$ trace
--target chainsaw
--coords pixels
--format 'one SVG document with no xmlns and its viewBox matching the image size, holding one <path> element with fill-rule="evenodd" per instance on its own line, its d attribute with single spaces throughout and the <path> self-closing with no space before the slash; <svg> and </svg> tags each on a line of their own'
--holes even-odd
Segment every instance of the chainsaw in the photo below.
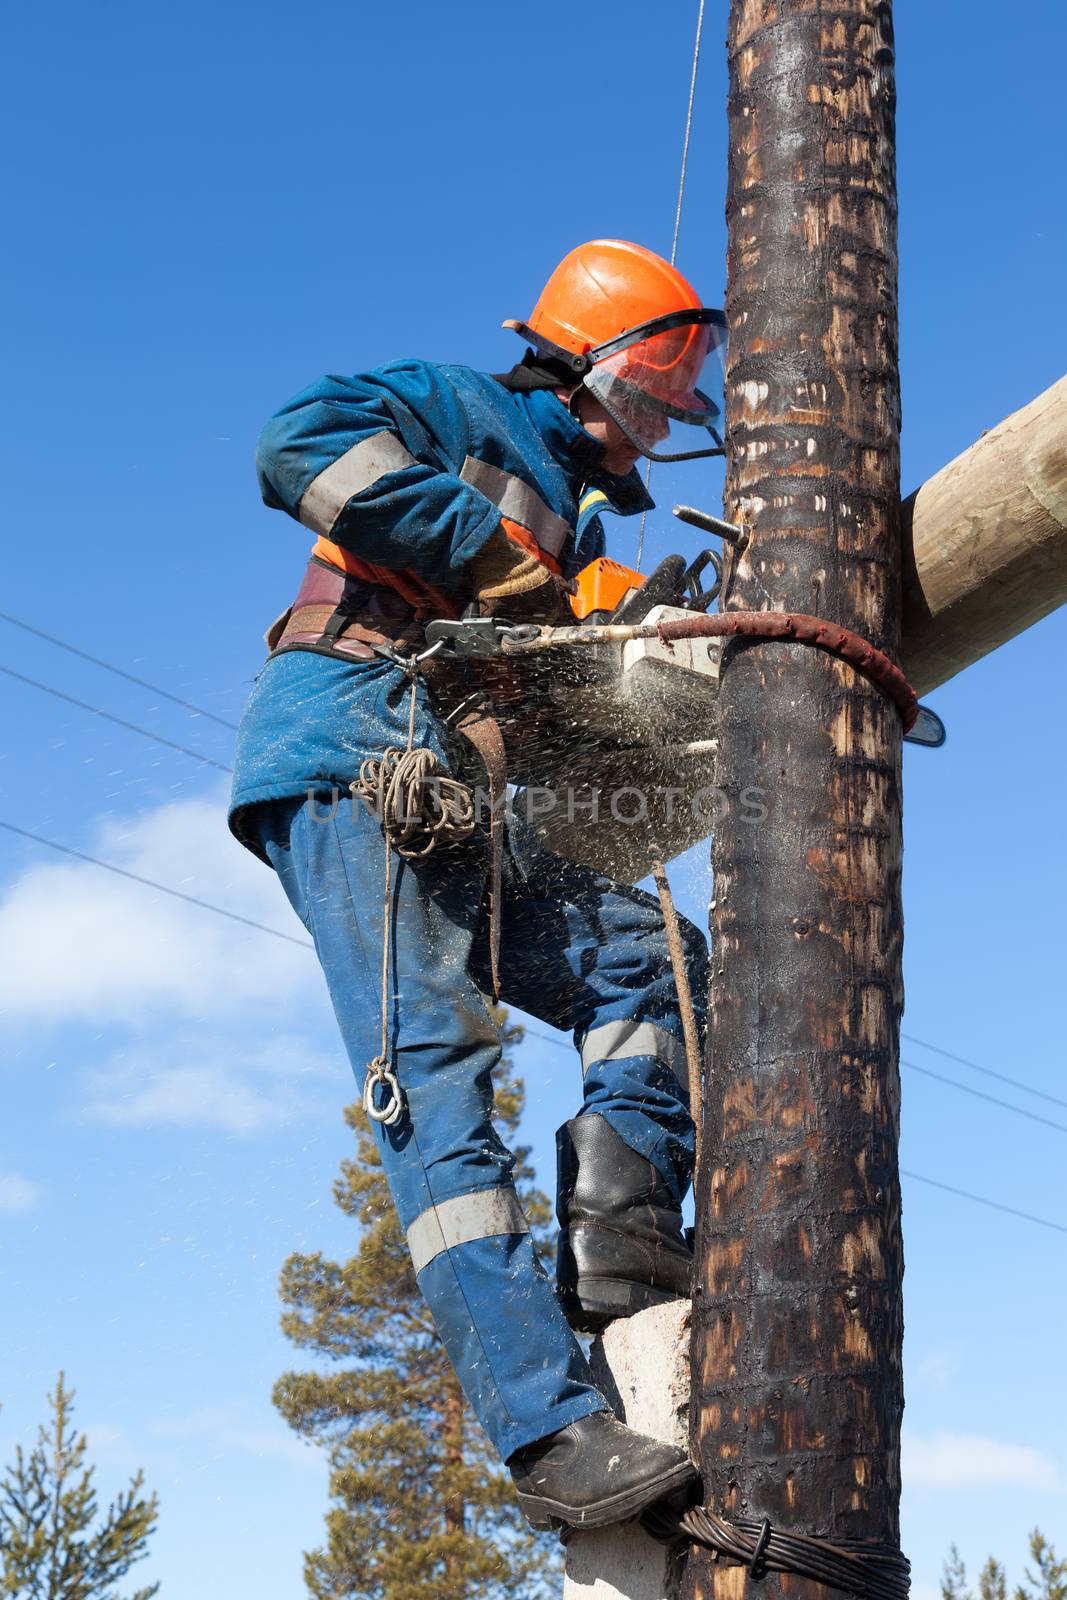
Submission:
<svg viewBox="0 0 1067 1600">
<path fill-rule="evenodd" d="M 552 786 L 565 773 L 569 781 L 588 781 L 611 755 L 637 754 L 653 745 L 661 750 L 713 741 L 722 640 L 693 638 L 669 642 L 653 637 L 581 649 L 565 644 L 518 664 L 499 660 L 501 640 L 530 631 L 521 624 L 505 624 L 492 617 L 430 622 L 426 630 L 426 645 L 443 649 L 450 656 L 478 661 L 477 682 L 501 727 L 507 751 L 510 782 Z M 647 576 L 604 556 L 580 570 L 570 602 L 577 623 L 586 626 L 653 624 L 706 612 L 721 590 L 722 562 L 718 552 L 706 547 L 692 561 L 677 553 L 668 556 Z M 743 530 L 685 506 L 675 513 L 703 528 L 736 542 Z"/>
<path fill-rule="evenodd" d="M 427 646 L 471 667 L 472 699 L 493 712 L 507 750 L 508 781 L 538 795 L 537 829 L 553 850 L 632 882 L 647 870 L 650 840 L 669 856 L 706 837 L 712 826 L 705 807 L 671 800 L 670 796 L 708 796 L 715 783 L 720 668 L 726 637 L 662 638 L 654 625 L 703 615 L 722 588 L 722 560 L 717 552 L 705 548 L 692 562 L 680 555 L 667 556 L 647 577 L 604 557 L 579 572 L 571 602 L 577 626 L 554 629 L 487 618 L 433 621 L 426 628 Z M 696 509 L 679 505 L 674 511 L 682 520 L 740 546 L 746 530 Z M 935 748 L 945 742 L 944 725 L 925 705 L 906 739 Z M 604 628 L 622 624 L 651 636 L 605 641 Z M 504 646 L 537 639 L 537 653 L 509 654 Z M 637 818 L 622 815 L 622 796 L 641 807 Z"/>
</svg>

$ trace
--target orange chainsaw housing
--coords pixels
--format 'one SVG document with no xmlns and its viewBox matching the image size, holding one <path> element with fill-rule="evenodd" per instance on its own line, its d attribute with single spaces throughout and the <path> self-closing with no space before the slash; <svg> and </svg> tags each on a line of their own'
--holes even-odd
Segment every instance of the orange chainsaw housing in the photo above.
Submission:
<svg viewBox="0 0 1067 1600">
<path fill-rule="evenodd" d="M 578 621 L 583 621 L 595 614 L 610 616 L 629 593 L 644 584 L 645 576 L 606 557 L 602 557 L 593 561 L 577 574 L 577 592 L 570 596 L 570 603 Z"/>
</svg>

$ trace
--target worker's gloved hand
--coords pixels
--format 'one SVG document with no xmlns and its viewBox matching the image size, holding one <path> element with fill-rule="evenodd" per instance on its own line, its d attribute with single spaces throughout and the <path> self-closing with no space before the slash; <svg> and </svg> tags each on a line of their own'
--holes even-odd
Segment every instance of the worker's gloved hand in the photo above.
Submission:
<svg viewBox="0 0 1067 1600">
<path fill-rule="evenodd" d="M 480 615 L 498 617 L 505 621 L 530 622 L 558 626 L 573 625 L 576 619 L 567 596 L 575 591 L 575 585 L 552 571 L 505 531 L 503 523 L 468 565 L 470 585 Z"/>
</svg>

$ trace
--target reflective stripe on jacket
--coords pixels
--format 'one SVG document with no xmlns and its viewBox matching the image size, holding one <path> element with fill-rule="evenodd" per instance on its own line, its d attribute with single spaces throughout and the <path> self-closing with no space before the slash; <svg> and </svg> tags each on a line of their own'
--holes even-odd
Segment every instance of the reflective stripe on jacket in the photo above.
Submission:
<svg viewBox="0 0 1067 1600">
<path fill-rule="evenodd" d="M 462 591 L 464 567 L 503 519 L 532 537 L 538 549 L 569 574 L 604 551 L 599 519 L 591 519 L 577 548 L 578 493 L 596 474 L 601 450 L 550 390 L 514 393 L 492 378 L 464 367 L 405 361 L 355 376 L 322 378 L 272 417 L 261 437 L 257 464 L 265 503 L 287 511 L 344 556 L 318 546 L 318 553 L 351 571 L 356 563 L 407 573 L 434 589 Z M 637 473 L 602 480 L 606 508 L 628 515 L 650 503 Z"/>
</svg>

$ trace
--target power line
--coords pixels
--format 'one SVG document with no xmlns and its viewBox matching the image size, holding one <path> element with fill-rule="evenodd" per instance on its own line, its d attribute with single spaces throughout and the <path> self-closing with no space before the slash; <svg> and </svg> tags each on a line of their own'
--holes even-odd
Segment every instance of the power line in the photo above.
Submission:
<svg viewBox="0 0 1067 1600">
<path fill-rule="evenodd" d="M 233 769 L 199 752 L 167 739 L 151 731 L 7 667 L 0 666 L 0 671 L 18 680 L 146 738 L 229 774 Z M 68 644 L 4 612 L 0 612 L 0 618 L 37 636 L 228 728 L 235 729 L 235 725 L 101 659 Z M 996 1071 L 921 1038 L 902 1031 L 901 1038 L 969 1069 L 1004 1083 L 1022 1092 L 1067 1109 L 1067 1100 L 1036 1088 L 1009 1075 Z M 1061 1131 L 1067 1131 L 1064 1126 L 974 1090 L 910 1061 L 901 1064 L 954 1088 Z M 701 0 L 682 165 L 672 261 L 676 245 L 681 201 L 684 194 L 686 161 L 703 21 L 703 4 Z"/>
<path fill-rule="evenodd" d="M 543 1041 L 559 1049 L 569 1050 L 573 1047 L 566 1041 L 530 1027 L 526 1023 L 522 1024 L 525 1034 Z"/>
<path fill-rule="evenodd" d="M 199 752 L 166 739 L 140 726 L 6 667 L 0 667 L 4 673 L 80 708 L 100 716 L 142 736 L 228 773 L 233 770 Z M 1067 1110 L 1067 1099 L 1050 1094 L 1009 1075 L 994 1070 L 914 1035 L 902 1031 L 900 1037 L 957 1064 L 1006 1084 L 1020 1091 Z M 150 683 L 49 635 L 0 610 L 0 618 L 95 664 L 103 667 L 182 706 L 232 729 L 236 726 Z M 993 1097 L 985 1097 L 914 1063 L 901 1063 L 953 1087 L 1025 1116 L 1034 1115 Z M 689 120 L 692 115 L 692 106 L 703 21 L 703 0 L 701 2 L 690 94 Z M 684 195 L 685 167 L 689 128 L 688 120 L 684 147 L 679 199 Z M 1059 1124 L 1037 1117 L 1033 1118 L 1060 1131 L 1067 1131 Z M 546 1035 L 533 1035 L 548 1039 Z"/>
<path fill-rule="evenodd" d="M 314 951 L 313 944 L 117 866 L 0 819 L 0 827 L 11 833 L 157 891 L 307 950 Z M 901 1169 L 901 1175 L 1014 1217 L 1066 1234 L 1067 1226 L 955 1187 L 906 1169 Z M 522 1024 L 525 1033 L 561 1049 L 570 1049 L 565 1041 Z"/>
<path fill-rule="evenodd" d="M 968 1086 L 934 1071 L 909 1061 L 901 1060 L 901 1066 L 915 1071 L 961 1092 L 1012 1112 L 1018 1115 L 1058 1131 L 1067 1133 L 1067 1126 L 1054 1121 Z"/>
<path fill-rule="evenodd" d="M 1 620 L 120 677 L 199 715 L 209 719 L 235 732 L 237 725 L 219 716 L 109 662 L 71 644 L 10 614 L 0 611 Z"/>
<path fill-rule="evenodd" d="M 901 1176 L 941 1189 L 954 1195 L 1059 1232 L 1067 1233 L 1066 1226 L 970 1192 L 962 1190 L 909 1170 L 901 1169 Z M 548 1034 L 522 1024 L 525 1033 L 542 1041 L 564 1050 L 571 1048 L 565 1041 Z M 1011 1110 L 1020 1110 L 1021 1115 L 1027 1116 L 1031 1114 L 1009 1105 L 1005 1102 L 993 1101 Z M 961 1085 L 952 1085 L 970 1093 L 978 1093 Z M 1051 1127 L 1059 1128 L 1060 1124 L 1048 1123 Z M 946 1083 L 953 1083 L 948 1079 L 941 1079 Z M 980 1095 L 984 1100 L 993 1098 Z M 1042 1122 L 1047 1119 L 1035 1118 Z M 915 1064 L 901 1063 L 910 1066 Z"/>
<path fill-rule="evenodd" d="M 87 661 L 93 662 L 93 666 L 99 667 L 143 688 L 173 702 L 174 706 L 181 706 L 201 717 L 208 717 L 213 722 L 217 722 L 223 727 L 237 732 L 237 723 L 229 722 L 223 717 L 216 717 L 213 712 L 184 699 L 159 685 L 119 667 L 115 666 L 114 662 L 106 661 L 99 656 L 93 656 L 85 650 L 81 650 L 63 640 L 15 616 L 11 616 L 10 611 L 0 611 L 0 621 L 9 622 L 14 627 L 20 627 L 27 634 L 32 634 L 57 648 Z M 1016 1078 L 1011 1077 L 1005 1072 L 998 1072 L 991 1067 L 984 1067 L 980 1062 L 974 1061 L 951 1050 L 944 1050 L 944 1046 L 935 1045 L 926 1038 L 921 1038 L 916 1034 L 906 1034 L 901 1031 L 901 1037 L 912 1045 L 920 1045 L 922 1049 L 931 1051 L 938 1056 L 944 1056 L 945 1061 L 952 1061 L 960 1067 L 966 1067 L 973 1072 L 979 1072 L 987 1078 L 997 1078 L 997 1083 L 1005 1083 L 1024 1094 L 1032 1094 L 1037 1098 L 1048 1102 L 1049 1106 L 1061 1106 L 1067 1111 L 1067 1099 L 1063 1099 L 1057 1094 L 1050 1094 Z M 66 701 L 85 710 L 89 710 L 97 717 L 103 717 L 146 738 L 179 751 L 183 755 L 191 755 L 197 760 L 211 766 L 218 766 L 219 770 L 229 773 L 230 768 L 212 760 L 208 756 L 165 739 L 134 723 L 128 723 L 97 706 L 91 706 L 47 685 L 13 671 L 10 667 L 3 667 L 3 671 L 11 677 L 22 678 L 22 682 L 26 683 Z M 701 37 L 704 26 L 704 0 L 701 0 L 696 27 L 696 41 L 693 52 L 693 73 L 689 79 L 689 105 L 686 114 L 685 138 L 681 147 L 681 172 L 678 181 L 678 207 L 675 213 L 675 232 L 672 245 L 672 262 L 678 245 L 678 228 L 681 216 L 681 201 L 685 195 L 686 162 L 688 164 L 689 134 L 693 120 L 693 104 L 696 91 L 696 74 L 701 54 Z M 966 1087 L 947 1078 L 942 1078 L 941 1082 L 952 1083 L 953 1088 L 962 1089 Z M 919 1072 L 926 1069 L 915 1066 L 915 1062 L 908 1062 Z M 1002 1101 L 991 1101 L 996 1107 L 1007 1103 Z M 547 1039 L 547 1034 L 533 1036 Z M 1059 1127 L 1059 1123 L 1049 1123 L 1049 1126 Z M 1008 1107 L 1009 1110 L 1019 1110 L 1019 1107 Z M 555 1045 L 559 1040 L 548 1040 Z M 935 1076 L 927 1069 L 929 1077 Z"/>
<path fill-rule="evenodd" d="M 1067 1100 L 1047 1093 L 1031 1086 L 1022 1081 L 984 1066 L 915 1036 L 902 1032 L 900 1037 L 908 1042 L 916 1044 L 960 1065 L 1008 1084 L 1022 1091 L 1067 1109 Z"/>
<path fill-rule="evenodd" d="M 1067 1126 L 1046 1118 L 993 1096 L 984 1093 L 913 1062 L 901 1060 L 901 1065 L 938 1081 L 948 1086 L 1056 1130 L 1067 1133 Z M 570 1048 L 565 1042 L 533 1028 L 526 1028 L 526 1033 L 547 1043 L 563 1049 Z"/>
<path fill-rule="evenodd" d="M 232 774 L 233 769 L 196 750 L 191 749 L 117 716 L 101 708 L 71 696 L 62 691 L 1 664 L 0 672 L 23 683 L 135 733 L 151 741 L 189 756 L 222 772 Z"/>
<path fill-rule="evenodd" d="M 980 1099 L 1055 1130 L 1067 1133 L 1067 1126 L 977 1090 L 914 1062 L 901 1060 L 901 1065 L 922 1074 L 956 1090 Z M 901 1037 L 936 1052 L 940 1055 L 993 1077 L 1018 1089 L 1067 1108 L 1067 1102 L 1029 1086 L 1016 1079 L 981 1066 L 921 1039 L 901 1033 Z M 564 1042 L 534 1029 L 526 1028 L 529 1034 L 559 1048 L 569 1048 Z"/>
<path fill-rule="evenodd" d="M 984 1093 L 913 1062 L 902 1060 L 900 1064 L 961 1092 L 1008 1110 L 1018 1115 L 1058 1131 L 1067 1133 L 1067 1126 L 1046 1118 L 993 1096 Z M 533 1028 L 525 1029 L 531 1036 L 562 1049 L 570 1048 L 565 1042 Z"/>
<path fill-rule="evenodd" d="M 117 866 L 0 819 L 0 828 L 44 846 L 168 895 L 308 950 L 313 950 L 314 946 L 310 943 L 163 884 Z"/>
<path fill-rule="evenodd" d="M 1067 1234 L 1067 1226 L 1003 1204 L 973 1193 L 952 1186 L 905 1169 L 901 1169 L 901 1175 L 971 1201 L 1059 1232 Z"/>
<path fill-rule="evenodd" d="M 705 0 L 700 0 L 692 64 L 690 85 L 681 161 L 678 193 L 670 259 L 671 266 L 676 265 L 676 260 L 686 180 L 691 132 L 704 19 Z"/>
<path fill-rule="evenodd" d="M 149 739 L 229 774 L 233 769 L 199 752 L 177 743 L 7 667 L 0 666 L 0 672 Z M 901 1038 L 976 1072 L 1005 1083 L 1020 1091 L 1067 1109 L 1067 1100 L 1036 1088 L 1006 1074 L 996 1071 L 902 1030 Z M 132 681 L 230 728 L 235 726 L 149 683 L 63 642 L 1 611 L 0 618 Z M 980 1092 L 911 1062 L 901 1064 L 958 1090 L 1060 1131 L 1067 1132 L 1067 1127 Z M 694 65 L 679 192 L 679 205 L 684 192 L 686 158 L 703 18 L 703 4 L 701 0 Z M 556 1045 L 560 1041 L 532 1033 Z M 676 216 L 675 248 L 677 243 L 677 222 Z"/>
<path fill-rule="evenodd" d="M 699 0 L 698 14 L 692 61 L 688 100 L 681 157 L 678 188 L 670 258 L 670 264 L 674 266 L 676 261 L 686 183 L 689 152 L 704 21 L 705 0 Z M 637 570 L 641 570 L 648 510 L 644 510 L 641 517 L 635 565 Z M 650 458 L 645 473 L 645 488 L 647 493 L 650 485 L 653 463 Z"/>
</svg>

